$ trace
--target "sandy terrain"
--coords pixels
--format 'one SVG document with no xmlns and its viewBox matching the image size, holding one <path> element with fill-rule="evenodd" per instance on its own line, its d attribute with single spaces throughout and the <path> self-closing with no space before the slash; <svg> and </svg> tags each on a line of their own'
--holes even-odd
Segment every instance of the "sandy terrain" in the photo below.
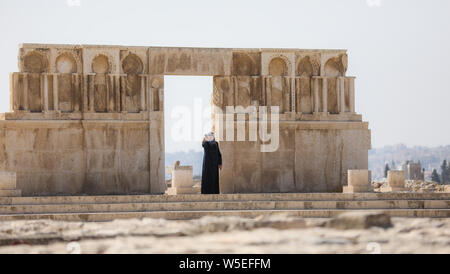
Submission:
<svg viewBox="0 0 450 274">
<path fill-rule="evenodd" d="M 98 223 L 58 222 L 48 220 L 0 222 L 0 253 L 205 253 L 450 253 L 450 219 L 427 219 L 387 218 L 390 227 L 383 228 L 386 224 L 381 223 L 379 218 L 369 224 L 368 228 L 361 227 L 368 220 L 363 216 L 357 216 L 351 220 L 346 219 L 338 225 L 333 220 L 293 218 L 283 215 L 251 219 L 232 217 L 205 217 L 199 220 L 181 221 L 170 221 L 157 219 L 129 220 L 117 220 L 112 222 Z M 384 218 L 381 222 L 387 222 Z"/>
</svg>

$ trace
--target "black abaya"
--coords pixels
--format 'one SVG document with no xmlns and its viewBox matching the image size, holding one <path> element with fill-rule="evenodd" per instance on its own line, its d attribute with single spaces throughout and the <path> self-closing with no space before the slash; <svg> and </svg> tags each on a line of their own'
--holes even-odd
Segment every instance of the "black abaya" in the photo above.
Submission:
<svg viewBox="0 0 450 274">
<path fill-rule="evenodd" d="M 210 142 L 211 141 L 207 141 L 202 144 L 204 151 L 202 175 L 201 194 L 220 194 L 219 181 L 219 165 L 222 165 L 222 158 L 218 143 L 214 141 Z"/>
</svg>

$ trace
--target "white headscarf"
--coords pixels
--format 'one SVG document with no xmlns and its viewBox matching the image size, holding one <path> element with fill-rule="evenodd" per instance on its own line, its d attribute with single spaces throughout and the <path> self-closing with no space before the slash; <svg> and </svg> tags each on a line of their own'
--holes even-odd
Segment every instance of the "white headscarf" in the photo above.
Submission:
<svg viewBox="0 0 450 274">
<path fill-rule="evenodd" d="M 211 142 L 215 141 L 215 137 L 214 132 L 210 132 L 207 134 L 205 134 L 206 141 L 210 141 Z"/>
</svg>

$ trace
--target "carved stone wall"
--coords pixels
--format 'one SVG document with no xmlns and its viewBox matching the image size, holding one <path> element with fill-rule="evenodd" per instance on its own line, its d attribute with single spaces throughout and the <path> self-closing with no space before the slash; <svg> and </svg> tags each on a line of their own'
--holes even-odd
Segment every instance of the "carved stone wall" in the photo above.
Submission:
<svg viewBox="0 0 450 274">
<path fill-rule="evenodd" d="M 346 181 L 346 169 L 367 169 L 367 153 L 370 146 L 370 132 L 367 125 L 355 111 L 355 78 L 346 76 L 348 58 L 345 50 L 259 49 L 224 49 L 69 45 L 51 45 L 25 44 L 19 48 L 19 72 L 11 73 L 11 112 L 3 114 L 0 123 L 0 165 L 5 171 L 18 172 L 18 186 L 25 195 L 162 193 L 166 190 L 164 174 L 164 75 L 205 75 L 215 77 L 211 104 L 225 111 L 227 106 L 246 108 L 250 106 L 280 106 L 280 146 L 277 151 L 268 153 L 259 151 L 263 140 L 221 141 L 225 166 L 221 174 L 221 189 L 225 193 L 266 192 L 339 192 Z M 234 120 L 236 128 L 241 122 Z"/>
</svg>

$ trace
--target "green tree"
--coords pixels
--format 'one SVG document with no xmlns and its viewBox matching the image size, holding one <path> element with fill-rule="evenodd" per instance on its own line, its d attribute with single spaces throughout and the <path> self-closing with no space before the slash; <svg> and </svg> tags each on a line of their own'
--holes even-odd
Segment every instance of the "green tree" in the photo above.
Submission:
<svg viewBox="0 0 450 274">
<path fill-rule="evenodd" d="M 449 168 L 446 160 L 443 160 L 443 162 L 441 166 L 441 180 L 442 184 L 446 184 L 449 180 Z"/>
<path fill-rule="evenodd" d="M 440 184 L 440 180 L 439 175 L 436 169 L 433 169 L 431 177 L 432 181 Z"/>
<path fill-rule="evenodd" d="M 388 172 L 390 169 L 389 165 L 387 162 L 384 169 L 384 177 L 387 178 L 388 176 Z"/>
</svg>

